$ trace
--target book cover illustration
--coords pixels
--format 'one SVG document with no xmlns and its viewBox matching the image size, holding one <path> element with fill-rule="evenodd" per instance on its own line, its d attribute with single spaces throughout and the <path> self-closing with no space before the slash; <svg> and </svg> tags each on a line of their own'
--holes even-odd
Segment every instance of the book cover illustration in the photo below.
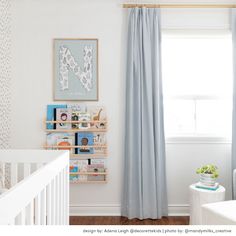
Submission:
<svg viewBox="0 0 236 236">
<path fill-rule="evenodd" d="M 71 121 L 71 110 L 67 108 L 57 108 L 56 111 L 56 117 L 57 121 L 62 121 L 61 123 L 57 123 L 56 128 L 59 129 L 71 129 L 71 123 L 63 123 L 63 121 Z"/>
<path fill-rule="evenodd" d="M 70 173 L 75 173 L 79 171 L 78 169 L 78 165 L 77 161 L 70 161 Z"/>
<path fill-rule="evenodd" d="M 79 114 L 81 113 L 85 113 L 87 110 L 87 106 L 83 104 L 70 104 L 67 106 L 70 110 L 71 108 L 71 120 L 74 121 L 78 121 L 79 119 Z M 72 129 L 78 129 L 79 127 L 79 123 L 72 123 Z"/>
<path fill-rule="evenodd" d="M 79 175 L 77 174 L 70 174 L 70 181 L 73 182 L 77 182 L 79 179 Z"/>
<path fill-rule="evenodd" d="M 68 103 L 67 108 L 71 109 L 72 112 L 75 111 L 79 113 L 83 113 L 87 111 L 87 106 L 83 104 L 69 104 Z"/>
<path fill-rule="evenodd" d="M 105 175 L 100 175 L 95 173 L 100 173 L 105 172 L 104 164 L 100 163 L 98 164 L 90 164 L 88 167 L 88 172 L 92 172 L 95 174 L 89 175 L 88 176 L 87 180 L 90 181 L 105 181 L 105 177 L 106 179 Z"/>
<path fill-rule="evenodd" d="M 88 160 L 78 160 L 77 163 L 78 168 L 79 172 L 87 172 L 88 166 Z"/>
<path fill-rule="evenodd" d="M 71 143 L 73 143 L 69 145 L 74 145 L 75 141 L 75 138 L 73 134 L 65 133 L 48 133 L 46 137 L 47 146 L 54 146 L 58 145 L 58 140 L 60 140 L 69 141 Z M 56 148 L 52 148 L 50 149 L 54 149 Z M 71 142 L 70 140 L 71 140 L 73 141 Z"/>
<path fill-rule="evenodd" d="M 46 120 L 49 121 L 55 121 L 56 119 L 56 109 L 59 108 L 65 108 L 68 106 L 66 105 L 61 104 L 59 105 L 47 105 L 47 115 Z M 47 129 L 56 129 L 56 124 L 51 123 L 47 123 L 46 126 Z"/>
<path fill-rule="evenodd" d="M 80 112 L 74 110 L 73 112 L 72 110 L 71 119 L 73 121 L 78 121 L 79 120 L 79 116 Z M 79 123 L 72 123 L 72 129 L 79 129 Z"/>
<path fill-rule="evenodd" d="M 107 165 L 106 162 L 106 160 L 102 159 L 91 159 L 90 162 L 90 166 L 93 166 L 94 168 L 98 167 L 99 168 L 103 168 L 105 170 Z"/>
<path fill-rule="evenodd" d="M 78 120 L 80 121 L 79 126 L 78 124 L 79 129 L 86 129 L 90 128 L 90 122 L 89 122 L 91 119 L 91 117 L 89 113 L 79 113 L 78 116 Z M 85 121 L 86 122 L 81 122 L 81 121 Z"/>
<path fill-rule="evenodd" d="M 98 122 L 92 123 L 91 122 L 91 127 L 101 129 L 106 128 L 106 111 L 104 107 L 98 106 L 90 106 L 92 107 L 88 107 L 88 112 L 91 116 L 91 121 L 101 121 L 101 123 L 96 123 Z M 102 122 L 103 121 L 105 122 Z"/>
<path fill-rule="evenodd" d="M 73 146 L 73 139 L 69 137 L 64 137 L 62 138 L 57 139 L 57 145 L 58 147 L 59 145 L 58 150 L 67 150 L 71 151 L 72 148 L 70 147 Z"/>
<path fill-rule="evenodd" d="M 78 154 L 93 154 L 94 152 L 94 148 L 92 147 L 86 147 L 88 146 L 92 146 L 94 145 L 93 138 L 93 133 L 81 132 L 83 133 L 76 133 L 75 136 L 75 143 L 77 146 L 81 146 L 83 147 L 75 148 L 75 153 Z"/>
<path fill-rule="evenodd" d="M 106 148 L 104 147 L 99 146 L 102 145 L 106 145 L 106 135 L 102 133 L 93 133 L 94 137 L 93 135 L 94 149 L 94 153 L 97 154 L 105 154 L 106 152 Z"/>
<path fill-rule="evenodd" d="M 78 165 L 78 171 L 81 172 L 87 172 L 88 168 L 88 160 L 79 160 L 77 161 Z M 82 181 L 87 181 L 88 178 L 87 177 L 89 176 L 85 175 L 81 175 L 81 173 L 79 176 L 79 180 Z"/>
</svg>

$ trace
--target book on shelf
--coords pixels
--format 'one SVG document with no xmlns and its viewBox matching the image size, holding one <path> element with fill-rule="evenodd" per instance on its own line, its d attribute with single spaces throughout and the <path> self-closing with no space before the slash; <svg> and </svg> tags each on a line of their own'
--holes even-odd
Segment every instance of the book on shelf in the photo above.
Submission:
<svg viewBox="0 0 236 236">
<path fill-rule="evenodd" d="M 97 154 L 103 154 L 107 151 L 106 150 L 103 146 L 102 148 L 101 145 L 105 145 L 106 143 L 106 135 L 103 133 L 97 133 L 95 132 L 93 133 L 94 137 L 93 135 L 94 149 L 94 153 Z"/>
<path fill-rule="evenodd" d="M 75 111 L 79 113 L 83 113 L 87 111 L 87 106 L 83 104 L 69 104 L 68 103 L 67 108 L 71 109 L 72 112 Z"/>
<path fill-rule="evenodd" d="M 47 105 L 47 115 L 46 120 L 49 121 L 56 121 L 56 109 L 59 108 L 65 108 L 68 106 L 63 104 L 57 105 L 51 104 L 53 105 Z M 46 126 L 47 129 L 56 129 L 56 124 L 52 123 L 47 123 Z"/>
<path fill-rule="evenodd" d="M 78 171 L 81 172 L 87 172 L 88 168 L 88 160 L 79 160 L 77 161 L 78 167 Z M 79 176 L 79 180 L 86 181 L 88 176 L 86 175 L 84 175 L 80 174 Z"/>
<path fill-rule="evenodd" d="M 74 121 L 79 121 L 79 114 L 81 114 L 77 111 L 72 111 L 71 120 Z M 79 129 L 79 123 L 72 123 L 72 129 Z"/>
<path fill-rule="evenodd" d="M 85 173 L 84 175 L 82 174 L 78 174 L 78 172 L 85 172 L 86 174 L 87 170 L 88 164 L 88 160 L 80 160 L 72 161 L 71 159 L 70 164 L 70 180 L 73 181 L 87 181 L 87 176 Z"/>
<path fill-rule="evenodd" d="M 81 147 L 75 148 L 75 154 L 93 154 L 94 152 L 94 151 L 93 147 L 85 147 L 88 146 L 92 146 L 94 145 L 93 138 L 93 133 L 88 132 L 82 132 L 80 133 L 75 133 L 75 144 L 78 146 L 83 146 Z"/>
<path fill-rule="evenodd" d="M 202 184 L 204 183 L 199 182 L 197 183 L 196 183 L 195 187 L 201 189 L 209 190 L 214 191 L 218 189 L 219 187 L 219 183 L 216 183 L 212 186 Z"/>
<path fill-rule="evenodd" d="M 69 145 L 74 145 L 75 143 L 75 138 L 73 134 L 67 133 L 48 133 L 46 136 L 47 147 L 48 146 L 57 146 L 60 141 L 64 141 L 68 142 Z M 65 147 L 65 143 L 61 143 L 64 144 Z M 55 149 L 53 148 L 52 148 L 50 149 Z"/>
<path fill-rule="evenodd" d="M 57 145 L 58 147 L 59 145 L 58 150 L 69 150 L 70 152 L 71 148 L 70 146 L 73 146 L 73 139 L 69 137 L 63 137 L 65 138 L 61 138 L 57 139 Z"/>
<path fill-rule="evenodd" d="M 88 175 L 87 180 L 90 181 L 105 181 L 106 179 L 105 175 L 98 174 L 100 173 L 104 173 L 105 171 L 104 164 L 90 164 L 88 167 L 88 172 L 94 173 L 92 175 Z"/>
<path fill-rule="evenodd" d="M 103 172 L 106 168 L 106 164 L 107 166 L 106 162 L 107 164 L 106 160 L 102 159 L 90 159 L 90 167 L 91 165 L 94 169 L 94 167 L 97 168 L 95 167 L 102 168 L 103 168 Z"/>
<path fill-rule="evenodd" d="M 70 180 L 71 182 L 75 182 L 79 180 L 79 175 L 77 174 L 70 174 Z"/>
<path fill-rule="evenodd" d="M 78 166 L 78 165 L 77 161 L 70 161 L 70 173 L 77 172 L 79 171 Z"/>
<path fill-rule="evenodd" d="M 94 128 L 102 129 L 106 128 L 106 123 L 101 121 L 106 121 L 106 109 L 102 106 L 89 106 L 87 110 L 87 111 L 91 116 L 91 121 L 100 121 L 99 123 L 95 122 L 91 122 L 91 127 Z"/>
<path fill-rule="evenodd" d="M 61 122 L 56 124 L 56 129 L 67 129 L 67 130 L 71 129 L 71 123 L 63 123 L 63 121 L 71 121 L 71 109 L 67 108 L 56 108 L 56 119 L 57 121 L 61 121 Z"/>
<path fill-rule="evenodd" d="M 81 129 L 88 129 L 90 128 L 90 124 L 89 122 L 91 119 L 91 117 L 89 113 L 79 113 L 78 115 L 78 119 L 80 122 L 79 121 L 78 128 Z"/>
<path fill-rule="evenodd" d="M 87 172 L 88 168 L 88 160 L 77 160 L 77 163 L 79 172 Z"/>
</svg>

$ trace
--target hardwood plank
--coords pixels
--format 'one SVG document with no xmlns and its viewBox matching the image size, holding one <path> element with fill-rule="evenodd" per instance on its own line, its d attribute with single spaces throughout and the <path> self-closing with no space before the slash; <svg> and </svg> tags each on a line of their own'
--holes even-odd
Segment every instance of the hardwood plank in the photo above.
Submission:
<svg viewBox="0 0 236 236">
<path fill-rule="evenodd" d="M 189 223 L 189 217 L 187 216 L 180 217 L 178 216 L 164 217 L 161 219 L 156 220 L 150 219 L 141 220 L 137 219 L 133 219 L 129 220 L 129 219 L 125 217 L 113 216 L 71 216 L 70 219 L 70 225 L 188 225 Z"/>
</svg>

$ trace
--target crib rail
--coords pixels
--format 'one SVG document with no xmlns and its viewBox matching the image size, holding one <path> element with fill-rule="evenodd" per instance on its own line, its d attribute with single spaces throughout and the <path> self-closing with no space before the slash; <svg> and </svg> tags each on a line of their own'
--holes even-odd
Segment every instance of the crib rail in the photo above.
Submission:
<svg viewBox="0 0 236 236">
<path fill-rule="evenodd" d="M 69 151 L 56 151 L 34 150 L 2 150 L 0 153 L 0 163 L 10 163 L 12 188 L 0 196 L 0 224 L 33 225 L 65 225 L 69 224 Z M 18 165 L 23 163 L 23 168 L 22 173 L 24 179 L 18 182 L 19 173 L 18 172 Z M 31 174 L 33 165 L 36 165 L 37 170 Z"/>
</svg>

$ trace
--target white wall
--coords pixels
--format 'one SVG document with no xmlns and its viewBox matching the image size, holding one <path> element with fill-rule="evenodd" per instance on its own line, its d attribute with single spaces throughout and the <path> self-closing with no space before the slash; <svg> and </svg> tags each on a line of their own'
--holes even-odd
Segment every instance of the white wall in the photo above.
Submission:
<svg viewBox="0 0 236 236">
<path fill-rule="evenodd" d="M 120 208 L 122 177 L 122 147 L 124 122 L 123 118 L 124 100 L 124 82 L 125 32 L 126 10 L 121 9 L 120 0 L 30 0 L 13 0 L 13 13 L 13 64 L 12 69 L 13 73 L 12 88 L 12 128 L 11 147 L 16 148 L 41 148 L 45 140 L 45 135 L 42 122 L 45 117 L 46 105 L 53 102 L 52 95 L 52 38 L 99 38 L 99 80 L 100 98 L 98 104 L 106 105 L 109 122 L 108 142 L 110 155 L 108 160 L 109 180 L 106 185 L 94 185 L 88 184 L 71 186 L 71 214 L 119 215 Z M 198 180 L 194 170 L 204 163 L 216 163 L 222 172 L 220 180 L 229 190 L 230 178 L 230 144 L 214 144 L 168 143 L 167 148 L 167 165 L 168 187 L 170 211 L 174 214 L 187 213 L 188 195 L 188 185 Z M 191 24 L 185 25 L 186 28 L 216 28 L 223 29 L 229 27 L 229 18 L 228 9 L 211 13 L 210 10 L 196 13 Z M 180 13 L 172 10 L 168 12 L 164 10 L 162 20 L 164 29 L 180 27 L 184 22 L 188 22 L 189 13 Z M 195 17 L 200 15 L 206 19 L 198 22 Z M 216 19 L 212 21 L 212 14 Z"/>
</svg>

